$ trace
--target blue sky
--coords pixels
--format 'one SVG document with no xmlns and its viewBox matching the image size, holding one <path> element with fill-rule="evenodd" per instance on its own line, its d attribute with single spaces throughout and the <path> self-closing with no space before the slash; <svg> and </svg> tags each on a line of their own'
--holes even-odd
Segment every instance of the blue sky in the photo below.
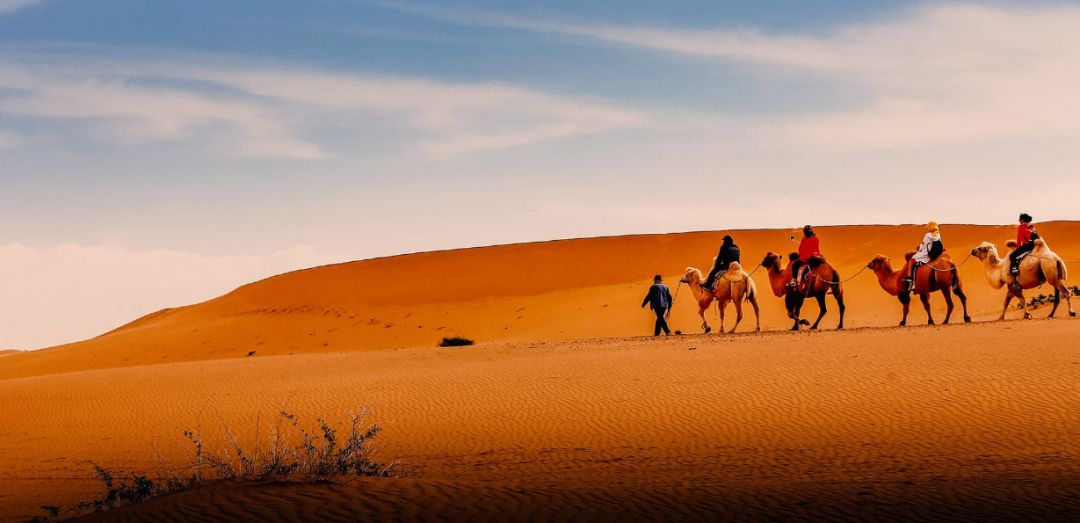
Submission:
<svg viewBox="0 0 1080 523">
<path fill-rule="evenodd" d="M 1080 7 L 1073 3 L 595 1 L 426 3 L 347 1 L 153 1 L 0 0 L 0 287 L 0 346 L 33 347 L 94 335 L 138 314 L 214 296 L 251 279 L 310 265 L 422 250 L 579 236 L 710 229 L 796 226 L 806 223 L 1010 222 L 1020 204 L 1042 219 L 1075 219 L 1075 206 L 1060 203 L 1080 195 L 1077 91 L 1080 87 Z M 1056 190 L 1026 189 L 1017 180 L 1032 180 Z M 953 198 L 930 197 L 926 186 Z"/>
</svg>

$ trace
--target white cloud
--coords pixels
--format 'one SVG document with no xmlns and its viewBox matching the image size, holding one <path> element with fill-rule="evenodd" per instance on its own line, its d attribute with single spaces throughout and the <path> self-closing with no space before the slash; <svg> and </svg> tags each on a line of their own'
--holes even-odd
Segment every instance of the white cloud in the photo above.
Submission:
<svg viewBox="0 0 1080 523">
<path fill-rule="evenodd" d="M 995 7 L 964 4 L 927 7 L 903 13 L 892 21 L 846 26 L 818 36 L 772 34 L 754 30 L 699 30 L 562 23 L 482 13 L 465 13 L 439 8 L 388 4 L 394 8 L 455 22 L 560 34 L 621 46 L 771 68 L 794 75 L 813 75 L 832 80 L 860 96 L 845 110 L 784 115 L 745 122 L 751 130 L 762 133 L 765 139 L 795 141 L 825 148 L 866 149 L 926 146 L 962 142 L 1080 136 L 1080 97 L 1080 12 L 1077 6 L 1054 5 Z"/>
<path fill-rule="evenodd" d="M 0 245 L 0 318 L 0 348 L 38 348 L 87 338 L 103 333 L 143 315 L 163 308 L 203 301 L 227 292 L 244 283 L 288 271 L 342 260 L 331 254 L 301 245 L 261 256 L 210 256 L 170 250 L 135 250 L 121 247 L 72 244 L 37 246 L 16 243 Z"/>
<path fill-rule="evenodd" d="M 262 96 L 283 100 L 313 110 L 336 114 L 375 113 L 400 117 L 409 125 L 433 135 L 427 145 L 429 150 L 442 154 L 453 155 L 525 145 L 559 138 L 607 131 L 642 125 L 647 118 L 639 112 L 594 102 L 588 102 L 500 84 L 454 84 L 424 80 L 374 76 L 364 76 L 305 71 L 269 70 L 192 70 L 192 75 L 219 82 Z"/>
<path fill-rule="evenodd" d="M 41 3 L 41 0 L 0 0 L 0 15 L 8 13 L 37 4 Z"/>
<path fill-rule="evenodd" d="M 587 134 L 604 132 L 642 125 L 647 119 L 638 112 L 601 103 L 548 94 L 528 89 L 488 83 L 458 84 L 418 79 L 340 73 L 269 66 L 208 66 L 181 60 L 162 63 L 133 62 L 121 64 L 83 60 L 81 64 L 33 65 L 0 61 L 0 85 L 18 93 L 0 101 L 0 113 L 46 118 L 75 119 L 97 122 L 97 137 L 127 143 L 186 140 L 204 137 L 222 126 L 228 129 L 228 150 L 239 155 L 286 158 L 318 158 L 324 154 L 323 147 L 303 133 L 332 121 L 336 126 L 369 129 L 392 124 L 419 131 L 424 137 L 419 147 L 435 155 L 458 155 L 530 144 Z"/>
</svg>

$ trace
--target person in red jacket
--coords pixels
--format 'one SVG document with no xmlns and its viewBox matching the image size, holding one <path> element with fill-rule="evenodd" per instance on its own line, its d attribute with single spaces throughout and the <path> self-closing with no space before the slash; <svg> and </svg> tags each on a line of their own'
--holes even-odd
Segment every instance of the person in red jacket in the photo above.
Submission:
<svg viewBox="0 0 1080 523">
<path fill-rule="evenodd" d="M 814 256 L 823 257 L 820 251 L 820 242 L 811 225 L 805 225 L 803 229 L 803 238 L 800 243 L 798 251 L 798 258 L 792 262 L 792 276 L 796 285 L 801 284 L 801 270 Z"/>
<path fill-rule="evenodd" d="M 1022 213 L 1019 217 L 1019 223 L 1017 235 L 1017 246 L 1009 256 L 1010 260 L 1010 272 L 1013 276 L 1019 274 L 1019 265 L 1020 259 L 1023 255 L 1032 251 L 1035 245 L 1033 241 L 1039 238 L 1032 222 L 1032 217 L 1026 213 Z"/>
</svg>

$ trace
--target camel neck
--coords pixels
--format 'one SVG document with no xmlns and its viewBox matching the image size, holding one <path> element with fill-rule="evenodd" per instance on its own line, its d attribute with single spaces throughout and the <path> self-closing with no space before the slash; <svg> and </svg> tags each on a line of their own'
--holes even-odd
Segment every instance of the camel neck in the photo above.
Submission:
<svg viewBox="0 0 1080 523">
<path fill-rule="evenodd" d="M 880 286 L 888 293 L 894 296 L 898 294 L 898 280 L 901 276 L 902 270 L 893 270 L 891 266 L 885 266 L 875 271 Z"/>
</svg>

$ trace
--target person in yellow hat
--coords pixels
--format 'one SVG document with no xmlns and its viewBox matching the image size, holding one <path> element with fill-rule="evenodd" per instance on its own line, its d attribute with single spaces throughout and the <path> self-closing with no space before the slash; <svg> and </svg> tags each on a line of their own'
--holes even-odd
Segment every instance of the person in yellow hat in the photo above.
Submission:
<svg viewBox="0 0 1080 523">
<path fill-rule="evenodd" d="M 926 227 L 926 232 L 914 255 L 911 260 L 909 277 L 905 281 L 909 292 L 914 290 L 916 273 L 919 267 L 929 263 L 943 252 L 943 245 L 939 226 L 936 221 L 930 221 Z"/>
</svg>

